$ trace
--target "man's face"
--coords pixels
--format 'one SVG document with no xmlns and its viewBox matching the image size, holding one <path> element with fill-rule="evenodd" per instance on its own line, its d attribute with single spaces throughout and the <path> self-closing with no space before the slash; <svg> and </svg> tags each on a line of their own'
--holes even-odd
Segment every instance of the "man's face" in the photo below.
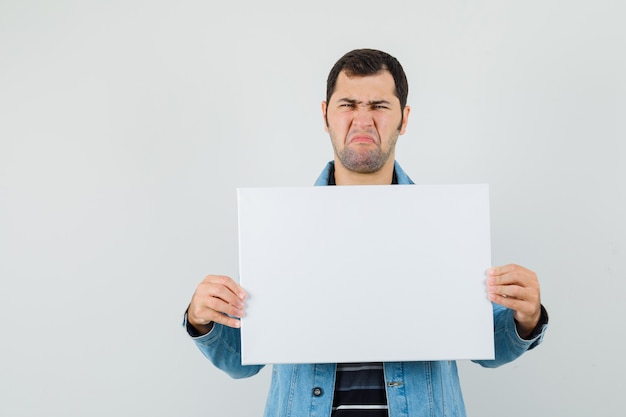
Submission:
<svg viewBox="0 0 626 417">
<path fill-rule="evenodd" d="M 339 74 L 334 91 L 328 103 L 322 102 L 322 109 L 325 122 L 325 130 L 329 133 L 337 160 L 349 170 L 360 173 L 374 173 L 381 169 L 388 160 L 394 157 L 395 146 L 398 136 L 404 133 L 408 121 L 409 107 L 405 105 L 404 118 L 399 100 L 395 95 L 395 84 L 392 76 L 388 71 L 384 70 L 374 75 L 349 77 L 343 71 Z"/>
</svg>

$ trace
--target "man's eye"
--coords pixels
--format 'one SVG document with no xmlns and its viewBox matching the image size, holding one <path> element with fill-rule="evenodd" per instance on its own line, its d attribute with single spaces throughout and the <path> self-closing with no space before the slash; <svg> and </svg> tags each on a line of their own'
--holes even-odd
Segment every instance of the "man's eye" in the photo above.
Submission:
<svg viewBox="0 0 626 417">
<path fill-rule="evenodd" d="M 387 109 L 388 107 L 384 105 L 375 105 L 374 108 L 377 109 Z"/>
</svg>

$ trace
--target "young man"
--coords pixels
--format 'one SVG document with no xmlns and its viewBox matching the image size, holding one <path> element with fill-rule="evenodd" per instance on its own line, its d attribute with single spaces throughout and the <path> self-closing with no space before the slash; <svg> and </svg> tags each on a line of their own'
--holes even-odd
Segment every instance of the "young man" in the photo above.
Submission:
<svg viewBox="0 0 626 417">
<path fill-rule="evenodd" d="M 265 412 L 265 416 L 330 417 L 366 416 L 371 417 L 466 416 L 455 361 L 431 361 L 425 362 L 275 365 Z M 364 49 L 349 52 L 336 63 L 328 76 L 326 101 L 322 102 L 322 115 L 334 149 L 334 160 L 328 163 L 315 185 L 413 184 L 411 180 L 395 160 L 395 146 L 398 136 L 404 134 L 411 109 L 406 105 L 408 85 L 404 71 L 396 59 L 381 51 Z M 476 361 L 484 367 L 495 367 L 511 361 L 539 344 L 547 326 L 547 313 L 540 303 L 540 292 L 536 274 L 516 264 L 491 268 L 488 273 L 487 290 L 494 307 L 495 361 Z M 252 376 L 263 366 L 241 366 L 239 319 L 244 315 L 246 292 L 229 277 L 209 275 L 198 286 L 187 311 L 185 326 L 204 355 L 216 366 L 236 378 Z"/>
</svg>

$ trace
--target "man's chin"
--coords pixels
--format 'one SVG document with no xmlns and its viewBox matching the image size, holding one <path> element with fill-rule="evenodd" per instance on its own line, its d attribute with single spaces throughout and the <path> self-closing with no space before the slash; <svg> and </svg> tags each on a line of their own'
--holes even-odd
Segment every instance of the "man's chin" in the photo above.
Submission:
<svg viewBox="0 0 626 417">
<path fill-rule="evenodd" d="M 343 166 L 350 171 L 358 173 L 366 174 L 378 172 L 384 165 L 384 162 L 377 160 L 364 159 L 362 160 L 354 160 L 342 161 Z"/>
<path fill-rule="evenodd" d="M 338 159 L 347 170 L 357 173 L 368 174 L 378 172 L 385 165 L 391 154 L 383 154 L 377 146 L 374 150 L 368 146 L 359 147 L 355 150 L 353 146 L 345 149 L 337 155 Z"/>
</svg>

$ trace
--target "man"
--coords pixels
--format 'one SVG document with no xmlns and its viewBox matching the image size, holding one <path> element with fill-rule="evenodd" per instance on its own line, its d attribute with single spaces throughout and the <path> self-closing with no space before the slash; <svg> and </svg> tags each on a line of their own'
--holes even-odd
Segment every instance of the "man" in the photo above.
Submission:
<svg viewBox="0 0 626 417">
<path fill-rule="evenodd" d="M 367 416 L 371 417 L 466 416 L 455 361 L 432 361 L 426 362 L 275 365 L 265 412 L 265 416 L 327 417 Z M 322 102 L 322 115 L 334 149 L 334 160 L 328 164 L 314 185 L 413 184 L 411 180 L 395 160 L 395 145 L 399 136 L 405 133 L 411 108 L 406 105 L 408 86 L 404 71 L 397 60 L 384 52 L 366 49 L 352 51 L 343 56 L 332 69 L 328 77 L 326 101 Z M 536 274 L 516 264 L 488 269 L 487 290 L 494 307 L 495 360 L 477 362 L 486 367 L 495 367 L 511 361 L 540 343 L 547 325 L 547 313 L 540 303 L 540 292 Z M 229 277 L 209 275 L 196 289 L 187 311 L 185 327 L 200 349 L 216 366 L 236 378 L 255 375 L 263 366 L 241 366 L 239 320 L 244 314 L 246 292 Z"/>
</svg>

